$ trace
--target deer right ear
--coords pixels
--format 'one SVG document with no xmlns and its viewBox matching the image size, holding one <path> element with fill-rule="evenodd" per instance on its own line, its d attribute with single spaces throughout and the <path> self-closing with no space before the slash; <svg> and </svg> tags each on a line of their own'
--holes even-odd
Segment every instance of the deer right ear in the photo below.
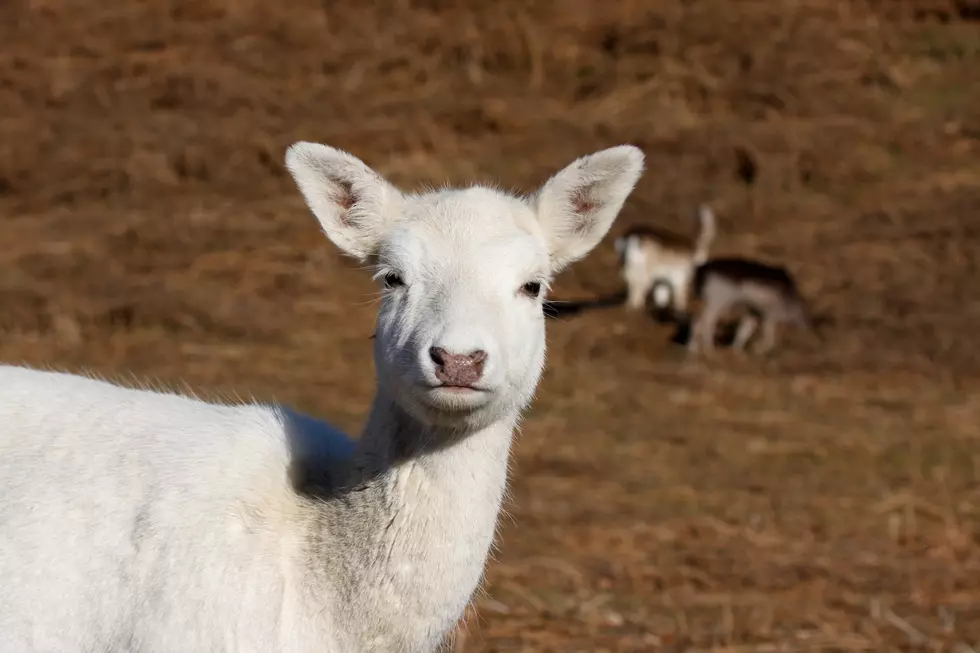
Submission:
<svg viewBox="0 0 980 653">
<path fill-rule="evenodd" d="M 346 254 L 363 262 L 377 251 L 387 227 L 398 213 L 403 196 L 397 189 L 359 159 L 348 153 L 325 145 L 307 142 L 296 142 L 286 152 L 285 163 L 311 211 L 318 220 L 326 236 Z"/>
<path fill-rule="evenodd" d="M 594 248 L 605 235 L 640 177 L 644 163 L 644 153 L 638 148 L 629 144 L 603 150 L 575 160 L 547 181 L 533 199 L 540 223 L 544 228 L 550 251 L 553 272 L 557 272 L 572 262 L 581 258 Z"/>
</svg>

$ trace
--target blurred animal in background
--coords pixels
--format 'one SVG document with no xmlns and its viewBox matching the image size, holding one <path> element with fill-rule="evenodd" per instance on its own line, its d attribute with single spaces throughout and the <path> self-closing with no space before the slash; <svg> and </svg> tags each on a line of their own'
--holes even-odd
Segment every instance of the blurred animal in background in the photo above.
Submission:
<svg viewBox="0 0 980 653">
<path fill-rule="evenodd" d="M 696 211 L 696 228 L 693 237 L 681 235 L 650 225 L 638 225 L 631 228 L 614 242 L 620 261 L 620 273 L 627 286 L 626 307 L 631 310 L 641 310 L 647 306 L 648 299 L 652 299 L 654 315 L 661 320 L 672 320 L 687 313 L 690 286 L 696 267 L 707 260 L 711 246 L 716 236 L 716 219 L 713 211 L 708 204 L 701 204 Z"/>
<path fill-rule="evenodd" d="M 688 343 L 690 352 L 710 352 L 714 347 L 717 326 L 722 319 L 739 310 L 737 325 L 731 345 L 734 350 L 745 351 L 755 335 L 762 329 L 756 349 L 757 353 L 766 353 L 775 346 L 777 328 L 782 325 L 790 325 L 802 328 L 822 339 L 820 328 L 827 319 L 813 316 L 807 301 L 801 295 L 795 280 L 786 268 L 740 257 L 726 257 L 712 259 L 697 267 L 692 284 L 692 295 L 701 302 Z"/>
<path fill-rule="evenodd" d="M 676 321 L 679 316 L 675 314 L 674 307 L 675 301 L 674 297 L 675 291 L 673 284 L 665 278 L 657 278 L 654 282 L 649 296 L 651 313 L 655 320 L 661 323 L 665 323 Z"/>
<path fill-rule="evenodd" d="M 626 289 L 618 294 L 591 300 L 567 301 L 553 300 L 545 307 L 551 317 L 569 316 L 588 309 L 625 305 L 630 311 L 647 309 L 655 322 L 675 325 L 672 343 L 686 345 L 690 352 L 711 352 L 718 343 L 744 353 L 751 345 L 760 354 L 770 351 L 776 344 L 778 328 L 783 325 L 799 327 L 823 340 L 821 326 L 832 321 L 829 317 L 812 315 L 808 302 L 801 295 L 795 280 L 785 267 L 737 256 L 708 258 L 717 233 L 715 214 L 708 204 L 703 203 L 697 208 L 695 233 L 691 238 L 651 225 L 633 226 L 615 241 L 621 277 L 626 281 Z"/>
</svg>

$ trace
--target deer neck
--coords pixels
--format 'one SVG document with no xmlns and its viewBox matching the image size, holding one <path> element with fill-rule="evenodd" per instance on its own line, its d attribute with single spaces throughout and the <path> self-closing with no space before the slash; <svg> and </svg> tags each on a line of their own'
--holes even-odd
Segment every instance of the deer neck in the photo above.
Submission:
<svg viewBox="0 0 980 653">
<path fill-rule="evenodd" d="M 493 538 L 505 488 L 510 445 L 517 415 L 470 433 L 451 432 L 422 423 L 405 412 L 379 390 L 355 455 L 348 488 L 332 500 L 331 539 L 340 538 L 338 550 L 344 551 L 346 584 L 362 621 L 352 627 L 367 628 L 359 639 L 378 642 L 378 650 L 424 650 L 432 637 L 441 637 L 457 622 L 481 579 Z"/>
</svg>

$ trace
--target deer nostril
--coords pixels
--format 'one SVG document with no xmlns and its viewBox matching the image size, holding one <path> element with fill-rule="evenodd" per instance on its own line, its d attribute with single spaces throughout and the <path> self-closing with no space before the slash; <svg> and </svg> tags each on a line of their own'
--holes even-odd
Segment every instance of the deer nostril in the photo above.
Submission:
<svg viewBox="0 0 980 653">
<path fill-rule="evenodd" d="M 485 362 L 488 354 L 483 350 L 478 350 L 469 354 L 468 359 L 472 375 L 478 380 L 483 377 Z"/>
<path fill-rule="evenodd" d="M 435 365 L 440 367 L 445 365 L 448 354 L 442 347 L 430 347 L 429 354 L 431 359 Z"/>
</svg>

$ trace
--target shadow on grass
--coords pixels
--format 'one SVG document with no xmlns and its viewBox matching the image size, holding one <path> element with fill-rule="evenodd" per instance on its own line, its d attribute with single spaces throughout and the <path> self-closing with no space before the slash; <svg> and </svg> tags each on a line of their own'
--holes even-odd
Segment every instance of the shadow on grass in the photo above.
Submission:
<svg viewBox="0 0 980 653">
<path fill-rule="evenodd" d="M 616 293 L 592 299 L 576 300 L 549 300 L 544 303 L 544 314 L 550 318 L 561 318 L 576 315 L 588 310 L 621 306 L 626 298 L 626 291 L 621 291 Z"/>
<path fill-rule="evenodd" d="M 559 319 L 578 315 L 586 311 L 607 308 L 622 307 L 626 298 L 626 291 L 620 291 L 615 293 L 590 299 L 570 300 L 549 300 L 544 303 L 544 310 L 546 317 L 553 319 Z M 686 345 L 690 337 L 692 325 L 690 315 L 680 314 L 667 310 L 648 309 L 647 313 L 654 322 L 661 324 L 674 326 L 674 331 L 670 339 L 671 344 Z M 716 344 L 722 347 L 730 347 L 733 343 L 737 324 L 730 322 L 722 322 L 716 335 Z"/>
</svg>

